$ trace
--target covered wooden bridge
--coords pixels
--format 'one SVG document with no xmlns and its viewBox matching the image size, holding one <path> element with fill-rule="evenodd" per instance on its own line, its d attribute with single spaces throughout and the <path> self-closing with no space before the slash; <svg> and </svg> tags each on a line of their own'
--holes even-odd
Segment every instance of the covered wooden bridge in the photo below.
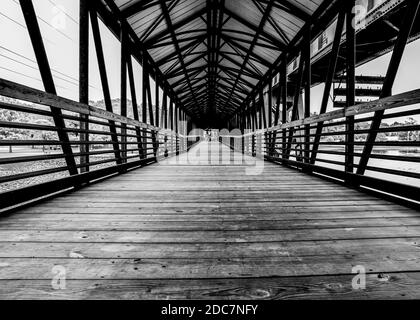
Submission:
<svg viewBox="0 0 420 320">
<path fill-rule="evenodd" d="M 392 91 L 407 43 L 416 40 L 419 26 L 418 0 L 238 0 L 80 0 L 80 98 L 77 102 L 58 95 L 32 0 L 19 1 L 45 90 L 39 90 L 0 78 L 0 109 L 52 120 L 54 125 L 14 120 L 0 122 L 0 127 L 32 132 L 29 138 L 0 139 L 0 147 L 56 147 L 56 153 L 11 154 L 1 157 L 0 196 L 0 299 L 92 299 L 109 298 L 154 299 L 181 298 L 194 299 L 359 298 L 420 298 L 419 126 L 414 120 L 419 118 L 420 89 L 392 95 Z M 370 101 L 356 101 L 359 92 L 356 67 L 386 52 L 392 52 L 387 71 L 379 84 L 379 96 Z M 121 93 L 119 111 L 112 103 L 100 27 L 103 22 L 121 43 Z M 89 45 L 95 48 L 105 105 L 105 109 L 92 106 L 89 101 Z M 342 107 L 329 111 L 330 93 L 338 79 L 344 83 Z M 319 108 L 312 100 L 311 89 L 318 83 L 326 84 Z M 142 65 L 142 75 L 136 74 L 133 62 Z M 8 169 L 19 164 L 22 171 L 10 173 Z M 52 132 L 52 140 L 35 132 Z M 333 26 L 330 42 L 324 31 Z M 367 9 L 362 18 L 354 7 Z M 400 120 L 399 126 L 383 125 Z M 368 84 L 374 77 L 362 79 Z M 412 123 L 400 121 L 412 118 Z"/>
</svg>

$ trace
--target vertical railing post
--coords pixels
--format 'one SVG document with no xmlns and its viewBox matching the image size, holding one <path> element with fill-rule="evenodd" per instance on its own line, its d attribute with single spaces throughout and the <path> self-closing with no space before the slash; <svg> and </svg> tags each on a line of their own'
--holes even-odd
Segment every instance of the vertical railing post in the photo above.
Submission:
<svg viewBox="0 0 420 320">
<path fill-rule="evenodd" d="M 319 114 L 322 114 L 326 112 L 330 96 L 332 85 L 334 79 L 339 53 L 340 46 L 346 13 L 345 6 L 339 13 L 332 48 L 331 55 L 328 68 L 322 100 L 320 109 Z M 323 127 L 323 122 L 319 122 L 317 126 L 312 149 L 311 156 L 310 164 L 315 164 L 321 138 Z"/>
<path fill-rule="evenodd" d="M 156 127 L 160 127 L 160 116 L 159 118 L 160 112 L 160 94 L 159 90 L 160 86 L 160 79 L 157 73 L 156 72 L 155 83 L 155 125 Z"/>
<path fill-rule="evenodd" d="M 408 40 L 417 15 L 420 4 L 419 0 L 407 0 L 407 6 L 406 13 L 403 20 L 404 22 L 394 47 L 392 55 L 383 86 L 380 98 L 384 98 L 392 94 L 392 89 L 402 58 Z M 357 171 L 357 174 L 362 175 L 364 174 L 371 154 L 373 149 L 373 146 L 377 136 L 377 132 L 380 127 L 382 120 L 385 111 L 376 111 L 371 124 L 370 132 L 366 140 L 365 145 L 359 164 Z"/>
<path fill-rule="evenodd" d="M 287 121 L 287 67 L 287 59 L 285 58 L 282 63 L 281 73 L 280 78 L 281 95 L 282 105 L 282 124 L 285 124 Z M 283 129 L 282 132 L 282 159 L 286 159 L 287 137 L 287 129 Z M 276 126 L 279 123 L 277 122 Z"/>
<path fill-rule="evenodd" d="M 346 18 L 346 46 L 347 50 L 346 59 L 346 72 L 347 76 L 346 91 L 346 107 L 349 108 L 355 104 L 355 98 L 356 94 L 355 81 L 356 51 L 356 34 L 355 17 L 356 17 L 354 8 L 355 4 L 355 0 L 349 0 L 347 5 Z M 346 117 L 345 153 L 345 173 L 353 173 L 354 165 L 354 116 Z M 347 178 L 346 183 L 351 183 Z"/>
<path fill-rule="evenodd" d="M 147 59 L 144 53 L 142 55 L 142 106 L 141 110 L 142 112 L 141 116 L 142 120 L 143 123 L 147 123 L 147 85 L 149 74 L 148 76 L 147 63 L 148 65 Z M 142 157 L 144 160 L 147 156 L 147 132 L 144 128 L 142 130 L 143 152 Z"/>
<path fill-rule="evenodd" d="M 268 123 L 267 128 L 271 127 L 273 123 L 273 115 L 272 110 L 273 104 L 272 93 L 272 82 L 273 80 L 271 72 L 269 77 L 268 92 Z M 274 132 L 269 132 L 267 136 L 268 137 L 266 143 L 267 152 L 269 156 L 273 156 L 274 149 L 275 139 L 276 136 Z"/>
<path fill-rule="evenodd" d="M 109 112 L 113 112 L 113 108 L 112 104 L 107 75 L 105 60 L 103 49 L 101 36 L 98 22 L 98 18 L 97 14 L 96 9 L 90 8 L 90 14 L 92 30 L 95 45 L 98 64 L 101 81 L 104 97 L 106 109 Z M 109 125 L 114 153 L 116 161 L 118 165 L 122 163 L 117 132 L 115 122 L 110 120 Z"/>
<path fill-rule="evenodd" d="M 304 114 L 304 118 L 309 118 L 311 113 L 311 75 L 312 77 L 311 70 L 311 28 L 309 25 L 306 36 L 304 55 L 305 57 L 305 71 L 304 75 L 305 81 L 305 93 Z M 304 157 L 303 162 L 308 164 L 310 161 L 310 145 L 311 141 L 310 134 L 310 125 L 305 125 L 304 132 L 305 132 L 304 145 Z M 306 167 L 305 171 L 308 171 Z"/>
<path fill-rule="evenodd" d="M 128 49 L 129 39 L 125 24 L 122 24 L 120 32 L 121 48 L 121 64 L 120 95 L 121 95 L 120 102 L 120 112 L 121 116 L 126 117 L 127 115 L 127 71 Z M 125 123 L 121 123 L 121 151 L 122 163 L 127 163 L 127 126 Z"/>
<path fill-rule="evenodd" d="M 138 103 L 137 102 L 136 89 L 133 69 L 131 57 L 127 60 L 127 66 L 130 85 L 131 99 L 132 100 L 133 116 L 135 120 L 139 121 Z M 135 131 L 136 129 L 137 143 L 138 151 L 140 159 L 144 158 L 143 157 L 143 146 L 142 131 L 140 128 L 136 126 Z"/>
<path fill-rule="evenodd" d="M 80 0 L 79 9 L 79 102 L 85 104 L 89 104 L 89 3 L 88 5 L 89 0 Z M 89 116 L 80 114 L 80 128 L 82 131 L 80 134 L 80 166 L 80 173 L 88 172 L 90 168 L 89 165 L 89 132 Z"/>
<path fill-rule="evenodd" d="M 304 69 L 305 61 L 303 51 L 301 51 L 300 58 L 300 63 L 295 93 L 293 104 L 291 121 L 297 120 L 299 117 L 299 110 L 298 106 L 299 104 L 302 86 L 304 73 Z M 294 128 L 289 128 L 288 132 L 289 130 L 285 159 L 289 159 L 292 147 L 294 132 Z"/>
</svg>

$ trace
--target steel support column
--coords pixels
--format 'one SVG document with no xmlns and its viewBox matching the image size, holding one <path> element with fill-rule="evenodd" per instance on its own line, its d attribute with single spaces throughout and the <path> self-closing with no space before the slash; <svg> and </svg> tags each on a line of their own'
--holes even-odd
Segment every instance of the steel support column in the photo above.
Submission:
<svg viewBox="0 0 420 320">
<path fill-rule="evenodd" d="M 280 77 L 281 98 L 282 108 L 282 122 L 284 125 L 287 121 L 287 67 L 287 59 L 285 58 L 282 63 L 282 67 Z M 286 159 L 287 137 L 287 129 L 283 129 L 282 132 L 282 159 Z"/>
<path fill-rule="evenodd" d="M 402 58 L 403 54 L 415 20 L 420 4 L 419 0 L 408 0 L 406 12 L 403 25 L 401 29 L 394 48 L 388 69 L 380 98 L 384 98 L 392 94 L 392 89 Z M 373 149 L 373 146 L 377 136 L 377 131 L 380 127 L 384 111 L 376 111 L 371 124 L 370 132 L 367 137 L 365 145 L 359 164 L 357 171 L 357 174 L 362 175 L 364 174 L 371 154 Z"/>
<path fill-rule="evenodd" d="M 308 27 L 306 38 L 306 43 L 304 51 L 305 63 L 305 70 L 304 74 L 305 84 L 305 93 L 304 114 L 304 118 L 309 118 L 311 114 L 311 80 L 312 75 L 311 70 L 311 29 L 312 28 Z M 310 144 L 311 140 L 310 135 L 310 125 L 305 125 L 304 152 L 304 162 L 309 164 L 310 158 Z"/>
<path fill-rule="evenodd" d="M 109 112 L 113 112 L 113 108 L 110 94 L 105 61 L 102 44 L 101 36 L 98 23 L 98 19 L 96 9 L 91 8 L 90 13 L 93 37 L 94 39 L 99 70 L 103 92 L 105 102 L 106 110 Z M 110 120 L 109 125 L 113 147 L 115 158 L 118 165 L 122 164 L 118 138 L 116 129 L 115 122 Z"/>
<path fill-rule="evenodd" d="M 120 37 L 121 41 L 121 68 L 120 91 L 121 96 L 120 101 L 120 115 L 126 117 L 127 115 L 127 69 L 128 51 L 128 47 L 129 41 L 128 34 L 126 30 L 125 24 L 122 24 L 121 29 L 121 33 Z M 122 164 L 127 162 L 127 124 L 121 124 L 121 148 Z"/>
<path fill-rule="evenodd" d="M 132 104 L 133 112 L 133 116 L 135 120 L 139 121 L 139 116 L 137 99 L 136 92 L 135 82 L 132 64 L 132 61 L 131 56 L 127 59 L 128 77 L 129 75 L 130 88 Z M 138 146 L 140 159 L 142 159 L 143 152 L 144 152 L 143 148 L 143 144 L 141 136 L 142 133 L 140 128 L 136 126 L 137 144 Z"/>
<path fill-rule="evenodd" d="M 356 32 L 355 19 L 356 17 L 354 8 L 355 4 L 355 0 L 351 0 L 347 2 L 346 15 L 346 74 L 347 78 L 346 85 L 346 103 L 347 109 L 355 104 L 355 99 L 356 91 L 355 84 L 356 78 L 355 74 L 356 60 Z M 353 173 L 354 163 L 354 116 L 346 117 L 345 154 L 345 172 Z M 351 183 L 351 180 L 346 182 Z"/>
<path fill-rule="evenodd" d="M 20 0 L 20 4 L 25 21 L 27 27 L 38 65 L 44 87 L 46 92 L 56 95 L 57 93 L 48 59 L 39 26 L 32 0 Z M 78 172 L 75 160 L 66 129 L 65 121 L 63 119 L 61 110 L 52 107 L 51 110 L 52 116 L 57 132 L 58 137 L 61 143 L 62 150 L 64 154 L 68 170 L 70 175 L 76 175 Z"/>
<path fill-rule="evenodd" d="M 320 109 L 319 114 L 322 114 L 326 112 L 329 100 L 334 77 L 335 75 L 339 52 L 343 29 L 345 20 L 346 12 L 343 8 L 339 14 L 333 42 L 331 55 L 328 68 L 322 100 Z M 323 122 L 319 122 L 317 126 L 312 149 L 310 162 L 312 165 L 315 164 L 322 132 L 323 128 Z"/>
</svg>

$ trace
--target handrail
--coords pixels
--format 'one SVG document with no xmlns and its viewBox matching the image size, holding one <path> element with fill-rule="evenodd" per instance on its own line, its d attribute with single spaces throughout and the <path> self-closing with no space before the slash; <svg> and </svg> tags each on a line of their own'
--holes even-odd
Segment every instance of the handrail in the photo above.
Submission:
<svg viewBox="0 0 420 320">
<path fill-rule="evenodd" d="M 230 146 L 236 150 L 249 155 L 262 157 L 267 160 L 289 166 L 303 171 L 307 173 L 313 173 L 339 180 L 351 187 L 370 188 L 399 199 L 401 198 L 420 203 L 420 172 L 411 170 L 405 170 L 403 166 L 391 165 L 391 163 L 420 163 L 420 157 L 403 154 L 390 154 L 374 153 L 370 155 L 370 159 L 386 161 L 378 163 L 374 161 L 366 167 L 368 174 L 356 174 L 354 170 L 361 165 L 356 161 L 352 161 L 351 170 L 346 166 L 346 146 L 351 145 L 360 148 L 369 144 L 386 151 L 390 148 L 404 149 L 409 148 L 420 148 L 419 125 L 414 123 L 408 123 L 397 126 L 385 126 L 373 131 L 388 136 L 392 135 L 398 139 L 394 140 L 384 139 L 371 143 L 366 141 L 366 135 L 372 132 L 369 125 L 374 118 L 369 114 L 379 111 L 393 110 L 393 112 L 385 114 L 383 118 L 389 120 L 420 115 L 420 108 L 409 108 L 420 103 L 420 90 L 417 89 L 389 97 L 318 115 L 282 124 L 253 132 L 221 134 L 220 139 L 230 139 Z M 355 126 L 351 131 L 345 127 L 350 116 L 359 116 L 354 120 Z M 357 150 L 350 155 L 353 158 L 361 158 L 362 152 Z M 349 135 L 356 136 L 355 140 L 350 143 L 348 139 L 343 139 Z M 319 133 L 316 129 L 322 125 L 323 130 Z"/>
<path fill-rule="evenodd" d="M 286 129 L 328 121 L 347 117 L 360 115 L 373 112 L 392 109 L 415 104 L 420 103 L 420 89 L 417 89 L 392 96 L 352 106 L 348 108 L 333 111 L 319 115 L 317 115 L 303 119 L 297 120 L 260 130 L 244 134 L 243 136 L 249 136 L 255 134 L 262 134 L 274 131 L 278 131 Z"/>
<path fill-rule="evenodd" d="M 41 152 L 20 156 L 14 154 L 0 159 L 0 165 L 18 165 L 19 171 L 11 171 L 0 177 L 0 210 L 14 206 L 72 188 L 77 188 L 98 179 L 102 179 L 111 175 L 123 173 L 129 170 L 154 163 L 160 159 L 174 156 L 187 151 L 192 145 L 190 137 L 184 134 L 167 129 L 154 126 L 95 107 L 9 81 L 4 79 L 0 79 L 0 95 L 10 98 L 30 103 L 31 105 L 16 103 L 0 102 L 0 109 L 12 111 L 25 116 L 24 120 L 0 121 L 0 127 L 24 132 L 24 136 L 19 138 L 7 137 L 0 141 L 0 146 L 23 146 L 59 148 L 63 146 L 63 142 L 56 138 L 45 138 L 42 133 L 49 132 L 53 134 L 60 130 L 73 136 L 65 145 L 78 146 L 88 145 L 102 147 L 99 149 L 89 148 L 87 152 L 82 151 L 69 154 L 62 152 L 55 152 L 48 154 Z M 52 110 L 46 110 L 39 106 L 54 108 L 64 111 L 59 117 L 69 123 L 66 128 L 58 128 L 49 123 L 45 124 L 42 120 L 52 119 Z M 85 163 L 76 161 L 76 174 L 69 174 L 69 168 L 63 160 L 67 157 L 72 157 L 76 160 L 86 156 L 93 158 Z M 84 133 L 90 135 L 91 140 L 77 139 L 78 135 Z M 91 124 L 86 129 L 78 128 L 79 123 Z M 41 124 L 31 123 L 31 119 L 41 120 Z M 31 180 L 29 184 L 27 179 L 35 179 L 35 183 Z M 33 132 L 37 134 L 31 136 Z"/>
</svg>

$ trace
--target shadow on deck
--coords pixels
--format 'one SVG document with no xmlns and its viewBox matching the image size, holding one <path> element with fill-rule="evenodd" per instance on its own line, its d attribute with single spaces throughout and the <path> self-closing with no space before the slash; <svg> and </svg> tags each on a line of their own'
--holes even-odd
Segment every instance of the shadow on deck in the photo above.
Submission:
<svg viewBox="0 0 420 320">
<path fill-rule="evenodd" d="M 246 175 L 246 169 L 260 167 L 249 163 L 224 164 L 223 159 L 233 159 L 234 154 L 224 144 L 203 142 L 178 158 L 130 172 L 17 212 L 0 220 L 0 298 L 47 298 L 96 299 L 101 298 L 170 299 L 283 298 L 420 298 L 420 218 L 418 212 L 288 168 L 265 162 L 259 175 Z M 352 289 L 354 266 L 362 266 L 367 272 L 365 290 Z M 60 289 L 55 286 L 59 277 L 66 279 L 65 288 Z"/>
</svg>

